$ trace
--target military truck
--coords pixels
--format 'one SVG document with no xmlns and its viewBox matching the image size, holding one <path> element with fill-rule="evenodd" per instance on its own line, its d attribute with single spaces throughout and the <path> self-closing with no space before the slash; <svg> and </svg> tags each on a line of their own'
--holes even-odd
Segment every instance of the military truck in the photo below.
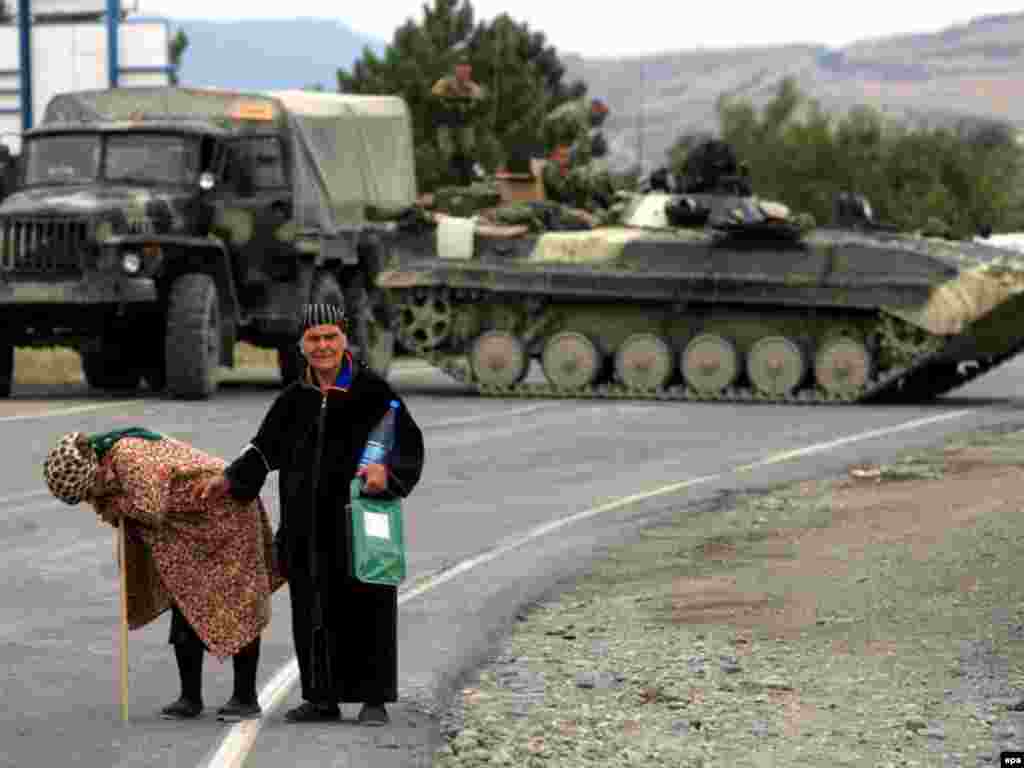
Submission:
<svg viewBox="0 0 1024 768">
<path fill-rule="evenodd" d="M 277 351 L 283 381 L 298 376 L 297 319 L 299 306 L 306 301 L 345 302 L 350 319 L 350 344 L 374 369 L 386 374 L 393 346 L 392 334 L 379 322 L 374 280 L 387 246 L 386 225 L 374 223 L 414 203 L 416 188 L 410 114 L 401 98 L 288 91 L 254 93 L 170 87 L 112 89 L 61 94 L 50 100 L 40 125 L 24 134 L 19 187 L 0 206 L 0 397 L 11 393 L 14 347 L 70 346 L 80 351 L 87 384 L 100 389 L 135 388 L 142 382 L 180 398 L 207 398 L 217 390 L 220 367 L 232 367 L 237 340 Z"/>
</svg>

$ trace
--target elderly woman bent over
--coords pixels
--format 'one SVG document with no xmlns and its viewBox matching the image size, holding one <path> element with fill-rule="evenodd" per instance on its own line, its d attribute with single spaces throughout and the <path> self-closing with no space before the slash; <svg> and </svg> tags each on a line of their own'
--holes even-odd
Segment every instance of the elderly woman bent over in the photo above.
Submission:
<svg viewBox="0 0 1024 768">
<path fill-rule="evenodd" d="M 270 620 L 270 596 L 284 581 L 274 570 L 270 521 L 259 497 L 245 504 L 228 498 L 205 502 L 197 491 L 210 476 L 222 473 L 225 463 L 186 444 L 138 427 L 99 435 L 70 434 L 63 436 L 44 462 L 44 477 L 53 495 L 71 505 L 87 500 L 107 524 L 125 523 L 128 621 L 131 630 L 145 626 L 167 610 L 171 610 L 170 643 L 174 646 L 181 682 L 181 697 L 160 712 L 167 719 L 197 718 L 203 711 L 201 684 L 203 656 L 207 650 L 222 659 L 232 656 L 234 671 L 233 697 L 217 712 L 220 720 L 234 720 L 261 715 L 255 687 L 261 632 Z"/>
</svg>

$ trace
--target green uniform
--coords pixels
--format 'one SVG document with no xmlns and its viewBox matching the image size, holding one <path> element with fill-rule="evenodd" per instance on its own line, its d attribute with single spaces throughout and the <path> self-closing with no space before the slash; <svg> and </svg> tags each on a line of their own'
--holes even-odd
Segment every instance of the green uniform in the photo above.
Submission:
<svg viewBox="0 0 1024 768">
<path fill-rule="evenodd" d="M 439 108 L 436 113 L 436 135 L 443 162 L 450 167 L 461 166 L 461 175 L 463 183 L 470 183 L 465 177 L 471 168 L 476 154 L 476 143 L 475 122 L 482 114 L 486 94 L 483 88 L 472 80 L 460 81 L 455 76 L 447 76 L 438 80 L 432 88 L 432 93 L 439 103 Z"/>
<path fill-rule="evenodd" d="M 595 112 L 590 99 L 578 99 L 561 105 L 545 117 L 543 129 L 544 140 L 548 152 L 553 152 L 560 147 L 568 147 L 569 157 L 568 168 L 563 170 L 557 161 L 549 161 L 542 172 L 545 191 L 548 198 L 569 206 L 592 211 L 602 209 L 610 205 L 614 192 L 609 174 L 600 161 L 594 156 L 604 154 L 596 149 L 604 144 L 599 127 L 605 116 L 606 112 Z"/>
</svg>

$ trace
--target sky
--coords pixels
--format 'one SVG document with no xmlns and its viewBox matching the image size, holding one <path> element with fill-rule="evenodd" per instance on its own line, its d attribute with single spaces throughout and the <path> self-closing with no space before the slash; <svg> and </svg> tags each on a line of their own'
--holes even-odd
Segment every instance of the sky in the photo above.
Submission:
<svg viewBox="0 0 1024 768">
<path fill-rule="evenodd" d="M 860 39 L 939 30 L 980 16 L 1024 11 L 1022 0 L 859 0 L 852 2 L 789 0 L 762 0 L 750 3 L 695 3 L 684 0 L 630 0 L 626 2 L 603 2 L 594 0 L 473 0 L 472 4 L 478 20 L 490 19 L 503 12 L 543 33 L 561 53 L 578 53 L 588 57 L 637 55 L 698 48 L 744 47 L 802 42 L 839 47 Z M 287 8 L 289 17 L 311 17 L 337 20 L 360 32 L 390 43 L 394 30 L 409 18 L 422 19 L 422 2 L 406 0 L 378 0 L 350 3 L 327 0 L 296 0 L 274 5 L 240 0 L 124 0 L 136 4 L 139 15 L 155 15 L 178 19 L 250 19 L 284 17 L 278 8 Z"/>
</svg>

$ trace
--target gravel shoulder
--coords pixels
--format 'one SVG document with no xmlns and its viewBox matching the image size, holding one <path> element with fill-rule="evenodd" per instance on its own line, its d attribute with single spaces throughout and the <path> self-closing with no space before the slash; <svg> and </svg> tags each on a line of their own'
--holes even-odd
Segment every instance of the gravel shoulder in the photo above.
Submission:
<svg viewBox="0 0 1024 768">
<path fill-rule="evenodd" d="M 644 529 L 638 539 L 608 553 L 589 574 L 522 613 L 494 660 L 467 681 L 445 719 L 446 745 L 435 755 L 434 768 L 492 765 L 653 766 L 998 766 L 1000 750 L 1024 749 L 1024 715 L 1007 707 L 1024 696 L 1024 585 L 1019 564 L 1024 558 L 1024 430 L 962 433 L 933 448 L 905 455 L 890 465 L 852 467 L 839 476 L 720 497 L 713 502 L 681 509 L 672 519 Z"/>
</svg>

